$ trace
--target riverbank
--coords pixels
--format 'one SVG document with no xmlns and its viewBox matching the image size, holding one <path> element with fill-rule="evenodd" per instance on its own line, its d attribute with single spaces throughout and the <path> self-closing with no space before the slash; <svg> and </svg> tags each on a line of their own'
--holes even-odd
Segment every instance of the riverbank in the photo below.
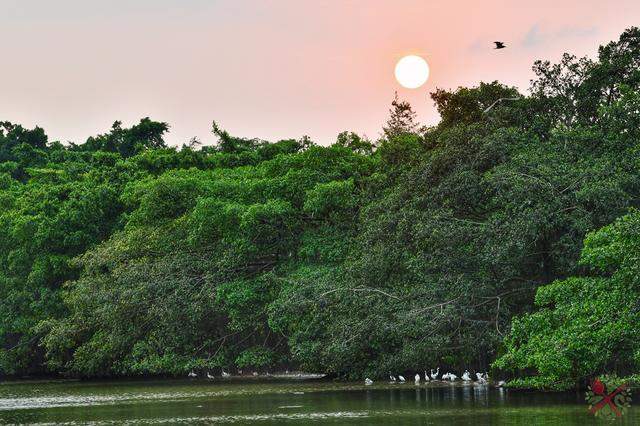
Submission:
<svg viewBox="0 0 640 426">
<path fill-rule="evenodd" d="M 572 390 L 583 391 L 587 389 L 591 384 L 592 380 L 596 378 L 586 378 L 576 381 L 570 380 L 560 381 L 556 381 L 538 377 L 530 377 L 526 378 L 518 378 L 507 381 L 506 387 L 512 390 L 520 390 L 529 391 L 533 390 L 547 392 L 563 392 Z M 631 375 L 623 377 L 619 377 L 615 375 L 605 375 L 607 374 L 596 377 L 609 387 L 614 388 L 623 385 L 633 390 L 640 388 L 640 375 Z"/>
<path fill-rule="evenodd" d="M 311 382 L 345 384 L 354 383 L 350 381 L 333 378 L 325 374 L 291 371 L 269 373 L 216 375 L 208 377 L 206 373 L 196 373 L 195 377 L 140 376 L 96 378 L 87 379 L 79 378 L 51 377 L 29 377 L 0 379 L 0 385 L 29 385 L 79 383 L 151 383 L 159 381 L 197 383 L 201 382 L 214 383 L 231 383 L 236 384 L 249 383 L 290 382 Z M 583 391 L 587 389 L 590 382 L 586 380 L 578 382 L 560 382 L 538 381 L 534 378 L 526 378 L 512 379 L 503 384 L 497 380 L 492 380 L 485 384 L 481 384 L 475 381 L 467 382 L 460 380 L 452 382 L 445 380 L 430 380 L 429 382 L 421 381 L 420 386 L 482 386 L 507 389 L 518 392 L 538 391 L 548 393 L 560 393 L 570 391 Z M 621 377 L 603 375 L 600 379 L 610 386 L 618 386 L 624 384 L 634 390 L 640 388 L 640 375 Z M 403 383 L 392 383 L 385 379 L 374 379 L 373 384 L 378 385 L 396 385 L 400 386 L 415 385 L 414 380 L 409 380 Z"/>
</svg>

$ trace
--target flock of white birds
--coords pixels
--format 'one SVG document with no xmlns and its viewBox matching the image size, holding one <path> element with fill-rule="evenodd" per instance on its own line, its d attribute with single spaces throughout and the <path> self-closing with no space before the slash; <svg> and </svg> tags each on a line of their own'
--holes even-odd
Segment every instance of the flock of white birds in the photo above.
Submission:
<svg viewBox="0 0 640 426">
<path fill-rule="evenodd" d="M 193 370 L 187 374 L 189 378 L 194 378 L 198 377 L 198 374 L 196 373 Z M 221 376 L 224 378 L 228 378 L 231 377 L 231 374 L 222 370 Z M 209 379 L 213 379 L 216 377 L 207 372 L 205 376 Z M 254 373 L 254 375 L 257 375 L 257 373 Z"/>
<path fill-rule="evenodd" d="M 464 382 L 472 382 L 481 385 L 485 385 L 489 383 L 489 377 L 487 372 L 482 373 L 480 372 L 476 372 L 476 381 L 473 380 L 469 371 L 465 370 L 460 379 Z M 424 373 L 424 381 L 425 383 L 438 381 L 438 378 L 440 374 L 439 366 L 435 372 L 432 368 L 429 375 L 425 369 Z M 441 380 L 444 381 L 454 382 L 459 378 L 456 374 L 448 372 L 441 375 Z M 406 381 L 405 377 L 401 375 L 395 376 L 391 374 L 389 375 L 390 383 L 405 383 Z M 416 373 L 414 377 L 414 381 L 416 385 L 419 385 L 422 379 L 420 373 Z M 365 385 L 371 385 L 375 382 L 369 378 L 365 378 Z M 505 381 L 500 381 L 496 384 L 499 388 L 505 385 Z"/>
<path fill-rule="evenodd" d="M 468 383 L 472 382 L 478 385 L 487 385 L 489 382 L 489 377 L 487 372 L 475 372 L 476 379 L 475 382 L 472 378 L 471 373 L 466 369 L 460 378 L 463 382 Z M 424 382 L 426 383 L 439 381 L 440 371 L 439 367 L 434 371 L 432 368 L 429 375 L 425 369 L 424 373 Z M 442 374 L 440 381 L 447 381 L 452 383 L 459 379 L 457 375 L 450 372 Z M 406 383 L 405 377 L 401 375 L 393 376 L 395 375 L 389 374 L 390 384 L 401 383 Z M 414 383 L 419 386 L 423 379 L 419 372 L 414 375 Z M 221 375 L 224 378 L 229 378 L 231 375 L 223 369 Z M 199 376 L 192 370 L 187 376 L 191 378 L 195 378 Z M 369 378 L 365 378 L 365 385 L 371 385 L 375 382 Z M 504 381 L 500 381 L 495 385 L 498 387 L 503 387 L 506 383 Z M 208 372 L 207 371 L 206 377 L 211 380 L 215 377 Z M 258 372 L 254 372 L 253 375 L 258 376 Z"/>
</svg>

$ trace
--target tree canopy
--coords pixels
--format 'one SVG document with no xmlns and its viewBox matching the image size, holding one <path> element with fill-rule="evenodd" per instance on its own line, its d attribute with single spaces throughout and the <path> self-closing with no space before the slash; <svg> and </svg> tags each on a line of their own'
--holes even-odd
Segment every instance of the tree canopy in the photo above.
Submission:
<svg viewBox="0 0 640 426">
<path fill-rule="evenodd" d="M 639 369 L 637 272 L 640 186 L 640 30 L 630 27 L 619 39 L 601 47 L 596 60 L 565 55 L 558 64 L 538 60 L 533 67 L 536 76 L 527 95 L 495 81 L 453 90 L 438 89 L 431 95 L 442 121 L 433 128 L 419 124 L 410 104 L 395 97 L 378 141 L 346 131 L 331 146 L 318 146 L 306 137 L 271 142 L 232 136 L 214 122 L 211 128 L 219 143 L 204 147 L 195 139 L 177 149 L 163 141 L 169 124 L 145 118 L 128 128 L 117 120 L 109 131 L 76 145 L 50 142 L 44 130 L 0 122 L 0 371 L 4 374 L 61 374 L 83 377 L 183 374 L 189 370 L 303 368 L 342 377 L 385 376 L 388 371 L 420 371 L 431 366 L 483 370 L 493 365 L 497 374 L 511 374 L 513 385 L 563 389 L 597 373 L 637 374 Z"/>
</svg>

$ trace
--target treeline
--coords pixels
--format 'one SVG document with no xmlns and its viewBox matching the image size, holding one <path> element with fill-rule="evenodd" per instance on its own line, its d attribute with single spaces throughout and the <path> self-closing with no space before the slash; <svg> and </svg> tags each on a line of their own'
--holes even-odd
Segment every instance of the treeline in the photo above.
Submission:
<svg viewBox="0 0 640 426">
<path fill-rule="evenodd" d="M 49 142 L 44 130 L 0 122 L 0 370 L 4 375 L 61 374 L 83 377 L 184 374 L 190 370 L 303 368 L 349 378 L 373 377 L 434 367 L 483 370 L 491 366 L 520 386 L 567 388 L 595 373 L 636 374 L 640 366 L 640 262 L 640 155 L 640 30 L 632 28 L 599 50 L 597 61 L 565 55 L 560 63 L 537 62 L 529 96 L 497 82 L 431 94 L 442 119 L 436 127 L 419 126 L 409 104 L 395 99 L 380 139 L 374 142 L 344 131 L 332 146 L 317 146 L 307 138 L 274 142 L 233 137 L 213 123 L 218 144 L 201 148 L 196 139 L 178 149 L 167 147 L 163 139 L 169 125 L 146 118 L 128 129 L 116 121 L 110 131 L 78 145 Z"/>
</svg>

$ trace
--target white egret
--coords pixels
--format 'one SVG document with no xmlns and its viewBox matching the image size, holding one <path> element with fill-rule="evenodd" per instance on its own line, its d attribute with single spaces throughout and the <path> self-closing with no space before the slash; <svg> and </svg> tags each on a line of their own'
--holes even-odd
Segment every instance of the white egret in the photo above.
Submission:
<svg viewBox="0 0 640 426">
<path fill-rule="evenodd" d="M 223 369 L 221 374 L 223 378 L 229 378 L 231 376 L 230 373 L 226 372 Z"/>
<path fill-rule="evenodd" d="M 484 377 L 483 373 L 476 372 L 476 376 L 479 384 L 486 384 L 487 382 L 486 378 Z"/>
<path fill-rule="evenodd" d="M 439 373 L 439 366 L 434 374 L 434 369 L 429 370 L 431 371 L 431 376 L 432 380 L 437 380 Z"/>
<path fill-rule="evenodd" d="M 401 383 L 404 383 L 406 381 L 404 377 L 405 376 L 399 375 L 398 374 L 398 378 Z"/>
<path fill-rule="evenodd" d="M 371 379 L 367 378 L 365 380 L 365 385 L 372 385 L 373 383 L 373 381 Z"/>
<path fill-rule="evenodd" d="M 197 377 L 197 374 L 195 372 L 191 371 L 192 372 L 188 373 L 188 377 L 193 378 Z"/>
<path fill-rule="evenodd" d="M 415 384 L 417 385 L 421 384 L 420 383 L 421 378 L 419 373 L 416 373 L 415 377 L 414 375 Z"/>
<path fill-rule="evenodd" d="M 206 375 L 208 379 L 214 379 L 214 376 L 212 375 L 208 372 L 207 371 Z"/>
<path fill-rule="evenodd" d="M 462 376 L 462 380 L 466 382 L 471 381 L 471 379 L 470 374 L 468 370 L 465 370 Z"/>
</svg>

